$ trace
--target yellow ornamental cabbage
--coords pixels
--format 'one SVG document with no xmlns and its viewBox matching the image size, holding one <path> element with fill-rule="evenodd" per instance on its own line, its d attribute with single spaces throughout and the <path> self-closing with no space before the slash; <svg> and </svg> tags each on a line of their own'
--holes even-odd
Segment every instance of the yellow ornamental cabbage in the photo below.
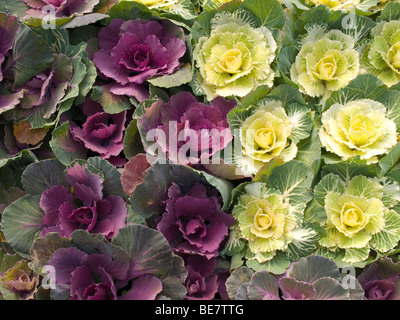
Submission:
<svg viewBox="0 0 400 320">
<path fill-rule="evenodd" d="M 246 239 L 251 253 L 255 255 L 255 259 L 260 263 L 264 262 L 271 259 L 275 256 L 277 250 L 286 250 L 289 240 L 289 233 L 297 227 L 296 217 L 291 211 L 288 201 L 284 201 L 282 196 L 278 194 L 269 194 L 263 199 L 258 199 L 245 195 L 241 201 L 246 201 L 245 211 L 239 208 L 235 211 L 234 215 L 238 222 L 238 226 L 242 238 Z"/>
<path fill-rule="evenodd" d="M 271 68 L 271 64 L 275 58 L 275 53 L 277 46 L 271 32 L 265 27 L 254 28 L 249 24 L 239 18 L 230 18 L 226 12 L 217 15 L 212 22 L 213 27 L 209 36 L 204 36 L 199 39 L 194 51 L 194 59 L 199 72 L 197 80 L 201 90 L 210 101 L 217 96 L 236 96 L 243 97 L 256 88 L 261 85 L 273 86 L 274 73 Z"/>
<path fill-rule="evenodd" d="M 312 97 L 322 97 L 324 101 L 330 96 L 332 92 L 336 91 L 350 83 L 359 74 L 359 54 L 354 48 L 354 39 L 350 36 L 338 30 L 333 30 L 326 32 L 324 28 L 318 26 L 309 31 L 308 35 L 303 39 L 301 48 L 290 71 L 292 81 L 299 85 L 301 92 Z"/>
<path fill-rule="evenodd" d="M 133 0 L 135 1 L 144 5 L 145 5 L 151 9 L 154 8 L 161 8 L 170 6 L 177 3 L 182 0 Z"/>
<path fill-rule="evenodd" d="M 378 102 L 367 99 L 362 99 L 349 102 L 344 105 L 337 103 L 333 105 L 323 114 L 321 119 L 322 123 L 319 133 L 322 146 L 328 151 L 333 153 L 345 160 L 358 156 L 362 159 L 372 162 L 378 161 L 377 156 L 388 153 L 397 143 L 397 136 L 396 125 L 394 121 L 387 118 L 387 114 L 385 106 Z"/>
<path fill-rule="evenodd" d="M 374 75 L 384 82 L 387 87 L 391 87 L 400 81 L 400 21 L 394 21 L 387 22 L 381 22 L 372 30 L 372 34 L 374 37 L 371 43 L 367 46 L 362 55 L 361 62 L 361 67 L 363 68 L 363 72 L 370 73 Z"/>
<path fill-rule="evenodd" d="M 324 5 L 331 9 L 332 10 L 340 10 L 354 8 L 359 4 L 360 4 L 360 0 L 310 0 L 305 2 L 308 4 L 313 5 Z"/>
<path fill-rule="evenodd" d="M 399 197 L 399 185 L 395 182 L 389 182 L 384 179 L 372 179 L 361 175 L 353 177 L 347 184 L 337 176 L 331 173 L 324 177 L 316 187 L 316 194 L 325 194 L 323 201 L 326 214 L 326 221 L 321 226 L 326 230 L 319 241 L 320 245 L 334 252 L 340 250 L 344 251 L 343 261 L 351 263 L 365 261 L 369 256 L 371 248 L 381 253 L 385 253 L 392 249 L 398 244 L 400 237 L 400 215 L 392 207 L 397 204 Z"/>
<path fill-rule="evenodd" d="M 291 140 L 292 130 L 292 123 L 281 103 L 277 101 L 270 101 L 265 103 L 259 109 L 246 119 L 245 119 L 240 128 L 240 135 L 243 157 L 245 157 L 248 169 L 244 171 L 252 171 L 249 173 L 256 173 L 261 167 L 274 158 L 282 159 L 286 162 L 292 160 L 297 155 L 297 145 Z M 252 166 L 248 162 L 253 162 Z"/>
</svg>

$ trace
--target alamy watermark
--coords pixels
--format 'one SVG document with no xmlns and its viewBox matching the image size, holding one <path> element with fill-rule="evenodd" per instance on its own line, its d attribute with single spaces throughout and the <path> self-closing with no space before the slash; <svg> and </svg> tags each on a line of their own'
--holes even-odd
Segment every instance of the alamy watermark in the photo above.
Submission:
<svg viewBox="0 0 400 320">
<path fill-rule="evenodd" d="M 42 8 L 42 12 L 44 15 L 43 19 L 42 17 L 42 22 L 41 24 L 43 29 L 55 29 L 56 27 L 56 11 L 54 6 L 52 5 L 47 5 Z"/>
</svg>

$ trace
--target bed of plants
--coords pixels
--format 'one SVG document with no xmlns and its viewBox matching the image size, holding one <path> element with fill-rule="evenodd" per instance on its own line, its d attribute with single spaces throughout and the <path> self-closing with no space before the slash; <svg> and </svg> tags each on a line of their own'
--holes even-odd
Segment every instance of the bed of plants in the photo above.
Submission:
<svg viewBox="0 0 400 320">
<path fill-rule="evenodd" d="M 146 0 L 128 1 L 106 0 L 1 0 L 0 11 L 0 300 L 400 300 L 400 244 L 400 2 L 387 0 Z"/>
</svg>

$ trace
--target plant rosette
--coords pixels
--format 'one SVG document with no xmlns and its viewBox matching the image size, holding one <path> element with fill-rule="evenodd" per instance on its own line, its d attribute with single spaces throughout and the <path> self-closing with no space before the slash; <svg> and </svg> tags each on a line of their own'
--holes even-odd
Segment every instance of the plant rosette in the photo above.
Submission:
<svg viewBox="0 0 400 320">
<path fill-rule="evenodd" d="M 120 173 L 109 162 L 98 157 L 93 157 L 86 161 L 79 160 L 66 167 L 55 159 L 44 160 L 30 164 L 23 172 L 21 180 L 26 195 L 13 202 L 4 210 L 2 218 L 2 231 L 7 242 L 19 256 L 29 259 L 30 255 L 30 248 L 37 237 L 43 237 L 48 233 L 57 233 L 68 238 L 75 230 L 80 229 L 97 234 L 101 234 L 109 240 L 118 234 L 118 230 L 126 224 L 127 211 L 126 198 L 120 180 Z M 26 208 L 31 208 L 27 212 Z"/>
<path fill-rule="evenodd" d="M 284 20 L 283 9 L 277 1 L 271 1 L 267 6 L 261 5 L 262 1 L 244 0 L 234 12 L 227 11 L 230 3 L 221 10 L 207 11 L 199 15 L 196 19 L 192 29 L 193 38 L 195 42 L 193 56 L 195 70 L 194 79 L 192 83 L 195 92 L 206 95 L 208 100 L 214 99 L 217 95 L 225 97 L 232 96 L 243 97 L 260 86 L 265 85 L 272 87 L 275 75 L 272 64 L 278 52 L 278 41 L 274 36 L 274 29 L 283 26 Z"/>
<path fill-rule="evenodd" d="M 301 258 L 297 261 L 292 262 L 284 274 L 277 276 L 272 274 L 267 271 L 247 272 L 248 282 L 241 283 L 239 278 L 243 271 L 237 272 L 233 272 L 227 281 L 228 284 L 235 283 L 235 280 L 240 283 L 239 287 L 232 286 L 230 289 L 235 300 L 323 300 L 363 300 L 364 296 L 363 289 L 355 276 L 341 273 L 337 265 L 332 260 L 321 256 L 311 255 L 306 257 Z"/>
<path fill-rule="evenodd" d="M 233 225 L 234 221 L 233 217 L 226 211 L 230 201 L 232 186 L 230 182 L 186 166 L 165 162 L 159 159 L 154 162 L 144 173 L 144 178 L 134 189 L 130 194 L 130 204 L 133 210 L 133 216 L 129 217 L 161 232 L 169 242 L 174 253 L 181 255 L 186 254 L 196 254 L 210 259 L 218 256 L 220 248 L 228 235 L 229 226 Z M 128 168 L 122 173 L 122 184 L 126 184 L 125 177 L 129 180 Z"/>
<path fill-rule="evenodd" d="M 329 257 L 335 260 L 339 266 L 346 264 L 362 267 L 384 255 L 390 255 L 391 251 L 396 252 L 396 247 L 400 238 L 400 217 L 396 206 L 400 198 L 400 188 L 397 181 L 391 178 L 368 177 L 357 173 L 349 174 L 347 170 L 351 168 L 343 164 L 341 168 L 337 165 L 337 174 L 333 171 L 323 176 L 314 189 L 314 200 L 324 209 L 314 216 L 314 220 L 319 222 L 324 231 L 321 235 L 318 252 L 323 252 Z"/>
<path fill-rule="evenodd" d="M 45 273 L 50 270 L 50 276 L 55 277 L 51 287 L 40 286 L 41 293 L 44 297 L 47 292 L 53 300 L 153 300 L 162 298 L 173 299 L 183 299 L 186 293 L 184 284 L 187 274 L 181 258 L 172 254 L 168 243 L 162 235 L 157 231 L 141 225 L 129 225 L 120 229 L 120 233 L 110 241 L 106 240 L 103 235 L 90 233 L 84 230 L 75 230 L 69 238 L 62 237 L 57 233 L 48 233 L 45 237 L 37 238 L 34 242 L 31 250 L 33 259 L 31 265 L 34 270 Z"/>
<path fill-rule="evenodd" d="M 240 184 L 233 192 L 232 213 L 236 221 L 230 229 L 229 238 L 221 254 L 231 256 L 231 269 L 236 268 L 244 263 L 255 271 L 266 270 L 275 274 L 281 274 L 289 266 L 290 262 L 311 253 L 314 249 L 319 236 L 304 218 L 304 211 L 306 204 L 312 197 L 310 190 L 313 175 L 311 169 L 299 161 L 292 161 L 276 166 L 271 172 L 260 176 L 259 181 Z"/>
<path fill-rule="evenodd" d="M 228 113 L 228 121 L 234 137 L 232 163 L 238 166 L 245 174 L 254 175 L 264 166 L 268 164 L 272 159 L 279 159 L 285 162 L 295 159 L 301 160 L 310 165 L 318 158 L 318 149 L 314 155 L 302 153 L 305 149 L 318 147 L 318 141 L 312 133 L 312 114 L 300 93 L 292 87 L 287 85 L 281 85 L 274 89 L 261 100 L 248 102 L 246 98 L 235 108 Z"/>
</svg>

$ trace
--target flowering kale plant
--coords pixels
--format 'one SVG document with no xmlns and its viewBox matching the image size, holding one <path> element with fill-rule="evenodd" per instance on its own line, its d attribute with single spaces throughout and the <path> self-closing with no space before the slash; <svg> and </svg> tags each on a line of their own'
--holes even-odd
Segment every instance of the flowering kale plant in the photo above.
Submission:
<svg viewBox="0 0 400 320">
<path fill-rule="evenodd" d="M 400 300 L 400 0 L 5 0 L 0 2 L 0 300 Z"/>
</svg>

